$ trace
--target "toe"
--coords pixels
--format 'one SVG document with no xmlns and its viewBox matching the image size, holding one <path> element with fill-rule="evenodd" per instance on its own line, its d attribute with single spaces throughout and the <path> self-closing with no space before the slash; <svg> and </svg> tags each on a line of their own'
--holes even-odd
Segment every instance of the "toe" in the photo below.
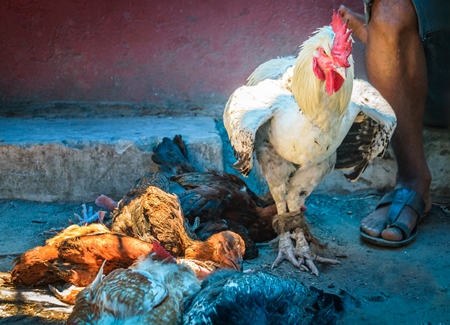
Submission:
<svg viewBox="0 0 450 325">
<path fill-rule="evenodd" d="M 306 265 L 313 274 L 317 276 L 319 275 L 319 272 L 316 266 L 313 261 L 312 261 L 308 259 L 306 260 L 305 261 Z"/>
<path fill-rule="evenodd" d="M 386 224 L 385 220 L 376 219 L 370 218 L 372 219 L 366 220 L 361 222 L 361 226 L 360 228 L 363 232 L 372 237 L 381 237 L 381 235 L 382 231 L 386 228 L 387 224 Z"/>
<path fill-rule="evenodd" d="M 401 215 L 397 218 L 396 222 L 402 223 L 402 224 L 406 225 L 410 232 L 412 232 L 417 223 L 418 217 L 415 211 L 408 207 L 405 207 L 403 210 Z M 381 236 L 384 239 L 392 241 L 400 241 L 404 239 L 404 235 L 402 231 L 398 228 L 394 227 L 390 227 L 382 231 Z"/>
<path fill-rule="evenodd" d="M 368 235 L 372 237 L 377 237 L 377 238 L 381 236 L 381 234 L 382 230 L 374 228 L 371 227 L 371 226 L 363 224 L 362 223 L 360 228 L 361 230 L 362 231 Z"/>
<path fill-rule="evenodd" d="M 377 237 L 381 237 L 382 232 L 387 226 L 385 218 L 386 214 L 388 211 L 389 207 L 383 207 L 378 209 L 373 212 L 367 217 L 362 220 L 360 229 L 369 236 L 379 238 Z"/>
<path fill-rule="evenodd" d="M 388 228 L 382 231 L 381 236 L 383 239 L 391 241 L 400 241 L 403 239 L 403 235 L 401 231 L 397 228 L 391 227 L 393 228 Z"/>
</svg>

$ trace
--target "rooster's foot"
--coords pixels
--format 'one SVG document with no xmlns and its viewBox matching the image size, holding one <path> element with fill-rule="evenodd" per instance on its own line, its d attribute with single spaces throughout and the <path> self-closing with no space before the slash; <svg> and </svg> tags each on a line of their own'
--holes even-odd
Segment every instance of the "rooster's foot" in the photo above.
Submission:
<svg viewBox="0 0 450 325">
<path fill-rule="evenodd" d="M 319 262 L 319 263 L 335 265 L 340 263 L 338 260 L 325 258 L 318 255 L 312 252 L 303 232 L 300 228 L 296 228 L 292 234 L 290 234 L 290 238 L 291 238 L 296 242 L 296 246 L 293 250 L 294 255 L 298 258 L 298 263 L 308 269 L 317 276 L 320 274 L 314 262 Z"/>
<path fill-rule="evenodd" d="M 86 204 L 82 204 L 82 211 L 81 216 L 75 213 L 74 214 L 75 218 L 79 221 L 75 222 L 69 219 L 69 223 L 72 224 L 76 223 L 80 226 L 82 226 L 90 224 L 95 222 L 102 223 L 104 223 L 103 222 L 105 218 L 106 212 L 101 210 L 94 213 L 93 211 L 93 207 L 89 207 L 89 209 L 87 209 Z M 59 233 L 65 229 L 67 227 L 60 227 L 58 228 L 52 228 L 48 230 L 43 232 L 44 235 L 50 235 L 54 236 L 54 235 Z"/>
<path fill-rule="evenodd" d="M 198 217 L 197 216 L 194 220 L 194 222 L 191 227 L 188 219 L 186 217 L 184 220 L 184 228 L 186 232 L 191 239 L 199 240 L 198 236 L 196 235 L 195 231 L 200 225 L 200 218 Z"/>
<path fill-rule="evenodd" d="M 279 249 L 277 257 L 272 265 L 272 269 L 278 266 L 283 260 L 287 260 L 296 267 L 304 271 L 308 271 L 307 267 L 300 262 L 297 258 L 295 254 L 295 248 L 293 245 L 290 232 L 286 232 L 279 235 Z"/>
<path fill-rule="evenodd" d="M 81 216 L 75 213 L 74 215 L 78 221 L 77 224 L 80 226 L 87 225 L 95 222 L 102 223 L 103 223 L 106 213 L 105 211 L 100 210 L 94 213 L 93 211 L 93 207 L 91 205 L 88 210 L 85 204 L 83 202 L 82 207 L 82 214 Z M 75 223 L 71 220 L 68 220 L 72 223 Z"/>
<path fill-rule="evenodd" d="M 316 267 L 315 262 L 334 265 L 341 263 L 338 260 L 325 258 L 311 252 L 309 244 L 306 239 L 302 230 L 297 227 L 292 234 L 290 232 L 286 232 L 280 235 L 279 244 L 279 250 L 278 255 L 271 268 L 277 267 L 285 258 L 287 260 L 296 267 L 303 271 L 311 271 L 314 275 L 318 276 L 319 274 L 318 268 Z M 296 243 L 295 248 L 292 242 L 292 238 Z"/>
</svg>

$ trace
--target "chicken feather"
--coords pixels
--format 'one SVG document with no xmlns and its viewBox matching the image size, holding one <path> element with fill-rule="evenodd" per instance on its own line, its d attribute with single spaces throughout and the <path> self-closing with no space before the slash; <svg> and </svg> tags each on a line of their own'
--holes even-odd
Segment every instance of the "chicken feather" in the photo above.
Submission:
<svg viewBox="0 0 450 325">
<path fill-rule="evenodd" d="M 344 313 L 358 306 L 359 302 L 347 293 L 343 291 L 338 295 L 327 293 L 314 287 L 309 288 L 294 280 L 283 279 L 264 272 L 241 273 L 221 270 L 212 274 L 203 281 L 201 290 L 197 294 L 192 296 L 188 301 L 183 319 L 183 325 L 228 324 L 236 325 L 242 324 L 338 324 Z"/>
<path fill-rule="evenodd" d="M 184 265 L 172 263 L 165 261 L 153 261 L 151 256 L 142 258 L 128 269 L 117 269 L 102 279 L 101 269 L 95 281 L 87 287 L 78 295 L 74 309 L 68 319 L 66 324 L 179 324 L 181 320 L 185 302 L 192 295 L 200 289 L 200 284 L 191 269 Z"/>
</svg>

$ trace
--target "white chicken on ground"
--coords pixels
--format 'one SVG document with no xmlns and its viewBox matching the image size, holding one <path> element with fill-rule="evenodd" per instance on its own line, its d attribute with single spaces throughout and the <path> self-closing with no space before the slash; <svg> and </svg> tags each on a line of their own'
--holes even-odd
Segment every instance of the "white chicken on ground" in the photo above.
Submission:
<svg viewBox="0 0 450 325">
<path fill-rule="evenodd" d="M 127 325 L 138 324 L 177 324 L 181 322 L 184 305 L 189 297 L 200 290 L 200 282 L 189 267 L 170 260 L 159 261 L 154 254 L 142 257 L 127 269 L 117 269 L 103 278 L 103 266 L 100 270 L 95 280 L 80 293 L 77 297 L 75 306 L 67 321 L 68 325 L 81 325 L 88 324 L 92 325 L 115 324 Z"/>
<path fill-rule="evenodd" d="M 313 36 L 303 43 L 297 57 L 278 58 L 261 64 L 249 77 L 247 85 L 238 88 L 231 96 L 226 106 L 223 117 L 225 126 L 237 160 L 233 167 L 247 177 L 253 166 L 253 154 L 255 154 L 276 204 L 278 215 L 275 222 L 287 225 L 276 228 L 280 238 L 278 257 L 272 266 L 276 266 L 285 258 L 300 269 L 307 265 L 317 276 L 318 272 L 314 264 L 318 257 L 310 252 L 308 243 L 294 246 L 291 239 L 303 237 L 297 232 L 291 234 L 297 227 L 292 228 L 292 222 L 283 223 L 284 214 L 290 218 L 298 211 L 312 191 L 333 168 L 350 169 L 354 171 L 346 177 L 352 181 L 356 181 L 372 159 L 383 155 L 396 125 L 396 117 L 391 107 L 375 88 L 363 80 L 354 80 L 351 32 L 338 13 L 334 12 L 331 25 L 320 28 Z M 335 260 L 325 259 L 325 263 L 339 263 Z"/>
</svg>

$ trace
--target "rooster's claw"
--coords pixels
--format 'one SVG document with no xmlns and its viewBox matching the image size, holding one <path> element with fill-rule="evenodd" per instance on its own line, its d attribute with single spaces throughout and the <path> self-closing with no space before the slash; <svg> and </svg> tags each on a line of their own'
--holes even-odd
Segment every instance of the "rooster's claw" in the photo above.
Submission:
<svg viewBox="0 0 450 325">
<path fill-rule="evenodd" d="M 321 263 L 334 265 L 341 263 L 337 260 L 333 259 L 324 258 L 310 251 L 309 244 L 300 228 L 296 228 L 292 234 L 290 232 L 286 232 L 280 235 L 279 246 L 279 252 L 277 257 L 272 266 L 272 268 L 277 267 L 285 258 L 296 267 L 303 271 L 311 271 L 314 275 L 318 276 L 319 272 L 314 262 L 316 261 Z M 296 246 L 293 245 L 292 238 L 296 242 Z"/>
<path fill-rule="evenodd" d="M 77 224 L 80 226 L 90 224 L 95 222 L 102 223 L 104 219 L 106 212 L 101 210 L 94 213 L 93 211 L 93 207 L 91 205 L 88 210 L 85 204 L 83 202 L 82 207 L 82 214 L 81 216 L 75 213 L 74 214 L 75 218 L 78 220 Z M 70 220 L 68 220 L 72 223 L 76 223 Z"/>
</svg>

